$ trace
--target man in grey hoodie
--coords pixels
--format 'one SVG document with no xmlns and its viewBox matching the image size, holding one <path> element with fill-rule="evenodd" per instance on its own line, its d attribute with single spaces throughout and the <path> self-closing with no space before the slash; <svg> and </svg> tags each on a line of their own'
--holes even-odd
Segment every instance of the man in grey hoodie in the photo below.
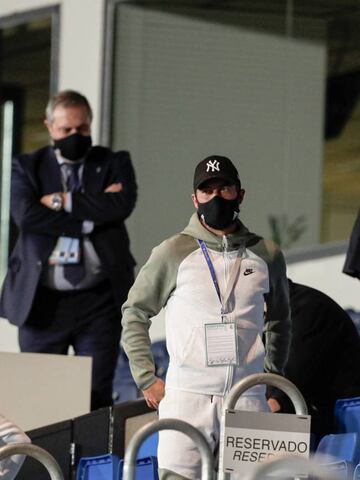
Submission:
<svg viewBox="0 0 360 480">
<path fill-rule="evenodd" d="M 123 307 L 123 346 L 129 358 L 131 371 L 149 406 L 158 409 L 160 418 L 177 418 L 189 422 L 203 432 L 215 454 L 219 445 L 220 416 L 223 399 L 236 382 L 248 375 L 265 371 L 282 375 L 288 352 L 290 336 L 290 314 L 285 262 L 282 253 L 275 244 L 252 233 L 238 220 L 239 208 L 245 193 L 234 165 L 227 157 L 213 155 L 200 162 L 195 169 L 192 199 L 196 212 L 191 218 L 188 226 L 180 233 L 166 240 L 154 249 L 149 259 L 140 272 Z M 166 431 L 160 433 L 158 456 L 161 479 L 200 479 L 201 456 L 191 440 L 178 432 Z M 150 349 L 149 331 L 151 320 L 163 307 L 165 312 L 167 348 L 170 360 L 165 383 L 154 375 L 155 368 Z M 257 386 L 247 391 L 238 401 L 237 409 L 258 411 L 267 409 L 264 386 Z M 263 331 L 265 335 L 266 347 L 262 343 Z M 264 324 L 265 303 L 267 314 Z"/>
</svg>

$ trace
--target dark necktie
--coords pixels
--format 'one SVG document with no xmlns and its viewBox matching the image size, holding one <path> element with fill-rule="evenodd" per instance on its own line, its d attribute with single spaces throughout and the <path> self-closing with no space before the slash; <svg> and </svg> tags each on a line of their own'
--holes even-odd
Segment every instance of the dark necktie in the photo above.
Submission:
<svg viewBox="0 0 360 480">
<path fill-rule="evenodd" d="M 69 191 L 73 193 L 79 192 L 81 189 L 81 184 L 79 174 L 79 170 L 82 164 L 81 163 L 77 163 L 75 164 L 67 164 L 66 166 L 68 174 L 67 186 L 68 190 Z"/>
<path fill-rule="evenodd" d="M 80 237 L 79 243 L 80 255 L 80 259 L 79 263 L 73 264 L 66 264 L 64 268 L 64 275 L 65 279 L 75 286 L 84 278 L 85 274 L 85 267 L 83 261 L 83 248 L 82 242 Z M 69 192 L 74 193 L 81 191 L 81 183 L 79 175 L 80 164 L 65 165 L 68 171 L 68 175 L 67 186 Z"/>
</svg>

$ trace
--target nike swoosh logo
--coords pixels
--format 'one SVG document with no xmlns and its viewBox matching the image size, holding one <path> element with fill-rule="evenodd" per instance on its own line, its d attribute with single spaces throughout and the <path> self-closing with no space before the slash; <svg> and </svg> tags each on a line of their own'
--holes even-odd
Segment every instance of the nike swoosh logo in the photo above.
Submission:
<svg viewBox="0 0 360 480">
<path fill-rule="evenodd" d="M 249 269 L 247 269 L 246 271 L 245 269 L 244 276 L 247 276 L 255 272 L 253 271 L 255 270 Z"/>
</svg>

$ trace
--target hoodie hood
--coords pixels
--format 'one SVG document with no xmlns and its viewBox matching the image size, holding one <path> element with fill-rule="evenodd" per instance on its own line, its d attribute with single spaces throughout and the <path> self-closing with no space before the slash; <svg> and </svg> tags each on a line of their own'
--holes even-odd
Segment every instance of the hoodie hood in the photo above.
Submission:
<svg viewBox="0 0 360 480">
<path fill-rule="evenodd" d="M 227 235 L 221 236 L 216 235 L 205 228 L 201 222 L 196 212 L 191 217 L 188 225 L 181 233 L 192 237 L 197 240 L 203 240 L 210 249 L 221 251 L 225 242 L 228 250 L 236 250 L 242 247 L 248 247 L 258 242 L 262 237 L 252 233 L 244 226 L 240 220 L 237 220 L 238 228 L 235 232 Z"/>
</svg>

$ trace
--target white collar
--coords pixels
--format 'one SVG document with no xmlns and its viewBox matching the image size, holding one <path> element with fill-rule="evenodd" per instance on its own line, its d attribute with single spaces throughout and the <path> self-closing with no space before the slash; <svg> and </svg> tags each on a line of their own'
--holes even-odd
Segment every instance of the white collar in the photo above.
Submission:
<svg viewBox="0 0 360 480">
<path fill-rule="evenodd" d="M 65 164 L 70 165 L 80 164 L 83 163 L 83 158 L 80 159 L 76 161 L 72 161 L 62 156 L 60 152 L 60 149 L 54 149 L 54 151 L 58 164 L 61 166 Z"/>
</svg>

